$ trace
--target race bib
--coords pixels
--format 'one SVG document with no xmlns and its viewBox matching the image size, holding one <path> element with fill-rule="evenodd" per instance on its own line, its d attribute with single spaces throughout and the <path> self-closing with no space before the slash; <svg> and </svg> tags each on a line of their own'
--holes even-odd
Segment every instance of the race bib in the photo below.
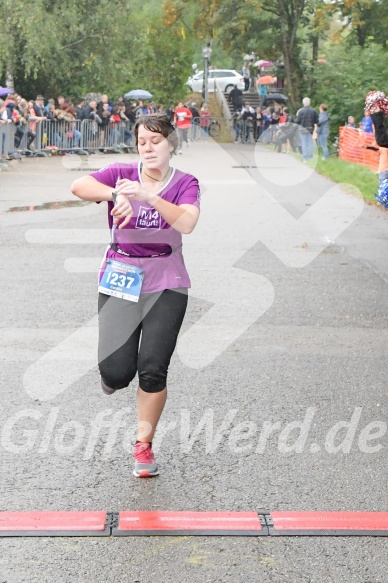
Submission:
<svg viewBox="0 0 388 583">
<path fill-rule="evenodd" d="M 98 288 L 98 291 L 104 294 L 130 301 L 137 302 L 139 301 L 144 276 L 144 272 L 141 268 L 123 263 L 119 261 L 108 259 L 106 265 L 103 275 Z"/>
</svg>

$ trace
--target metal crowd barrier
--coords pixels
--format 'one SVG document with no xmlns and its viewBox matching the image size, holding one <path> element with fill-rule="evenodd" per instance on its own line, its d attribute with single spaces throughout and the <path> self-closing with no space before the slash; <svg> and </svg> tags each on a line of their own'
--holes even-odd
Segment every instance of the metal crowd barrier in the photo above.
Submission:
<svg viewBox="0 0 388 583">
<path fill-rule="evenodd" d="M 192 121 L 189 136 L 192 140 L 207 140 L 212 139 L 216 141 L 226 141 L 230 142 L 232 123 L 229 119 L 210 116 L 210 118 L 198 117 L 192 119 Z"/>
<path fill-rule="evenodd" d="M 234 141 L 236 142 L 240 141 L 245 144 L 259 141 L 264 144 L 275 144 L 277 140 L 277 133 L 280 127 L 276 124 L 265 127 L 260 122 L 239 120 L 236 116 L 233 119 L 233 133 Z M 296 145 L 299 144 L 296 133 L 292 138 Z"/>
<path fill-rule="evenodd" d="M 0 170 L 6 170 L 10 163 L 10 159 L 21 159 L 20 155 L 15 152 L 14 144 L 15 142 L 16 126 L 12 123 L 4 123 L 0 124 Z"/>
<path fill-rule="evenodd" d="M 1 157 L 7 157 L 13 153 L 14 149 L 14 138 L 16 130 L 16 126 L 12 123 L 2 123 L 0 126 L 0 137 L 1 153 Z"/>
<path fill-rule="evenodd" d="M 235 142 L 240 141 L 243 143 L 255 143 L 262 136 L 263 132 L 263 128 L 257 122 L 240 120 L 234 116 L 233 119 L 233 137 Z M 269 135 L 267 134 L 268 143 L 272 141 Z"/>
<path fill-rule="evenodd" d="M 81 147 L 83 150 L 92 151 L 100 150 L 107 151 L 117 150 L 124 147 L 134 147 L 134 135 L 131 122 L 118 122 L 110 123 L 105 126 L 99 125 L 95 120 L 83 120 L 81 127 Z"/>
<path fill-rule="evenodd" d="M 21 154 L 36 156 L 47 156 L 51 152 L 86 153 L 116 151 L 134 147 L 134 134 L 131 122 L 115 122 L 103 127 L 92 120 L 57 121 L 51 120 L 33 120 L 17 126 L 13 123 L 0 124 L 0 135 L 1 158 L 14 157 Z"/>
</svg>

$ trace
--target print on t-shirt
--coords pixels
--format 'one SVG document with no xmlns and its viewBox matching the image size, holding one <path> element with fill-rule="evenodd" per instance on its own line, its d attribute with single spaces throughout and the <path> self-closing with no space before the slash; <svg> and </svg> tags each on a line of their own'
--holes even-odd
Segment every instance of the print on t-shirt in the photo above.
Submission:
<svg viewBox="0 0 388 583">
<path fill-rule="evenodd" d="M 136 224 L 136 228 L 144 228 L 161 229 L 161 217 L 155 209 L 147 207 L 140 206 L 138 214 Z"/>
</svg>

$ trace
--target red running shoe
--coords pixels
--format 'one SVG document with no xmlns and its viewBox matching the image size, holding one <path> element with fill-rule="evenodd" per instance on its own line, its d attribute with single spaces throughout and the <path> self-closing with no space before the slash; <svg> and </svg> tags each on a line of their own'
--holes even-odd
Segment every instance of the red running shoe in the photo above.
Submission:
<svg viewBox="0 0 388 583">
<path fill-rule="evenodd" d="M 134 461 L 135 459 L 133 475 L 140 478 L 157 476 L 159 474 L 158 467 L 155 461 L 154 455 L 150 444 L 145 442 L 140 442 L 135 444 L 134 451 Z"/>
</svg>

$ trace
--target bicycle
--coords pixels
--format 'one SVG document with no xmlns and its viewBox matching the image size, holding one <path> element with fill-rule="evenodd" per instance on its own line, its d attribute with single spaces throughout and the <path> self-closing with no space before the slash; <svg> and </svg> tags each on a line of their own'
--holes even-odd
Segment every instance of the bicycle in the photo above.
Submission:
<svg viewBox="0 0 388 583">
<path fill-rule="evenodd" d="M 210 137 L 215 138 L 219 137 L 219 136 L 221 132 L 221 127 L 220 123 L 216 120 L 212 120 L 209 126 L 208 132 Z"/>
</svg>

